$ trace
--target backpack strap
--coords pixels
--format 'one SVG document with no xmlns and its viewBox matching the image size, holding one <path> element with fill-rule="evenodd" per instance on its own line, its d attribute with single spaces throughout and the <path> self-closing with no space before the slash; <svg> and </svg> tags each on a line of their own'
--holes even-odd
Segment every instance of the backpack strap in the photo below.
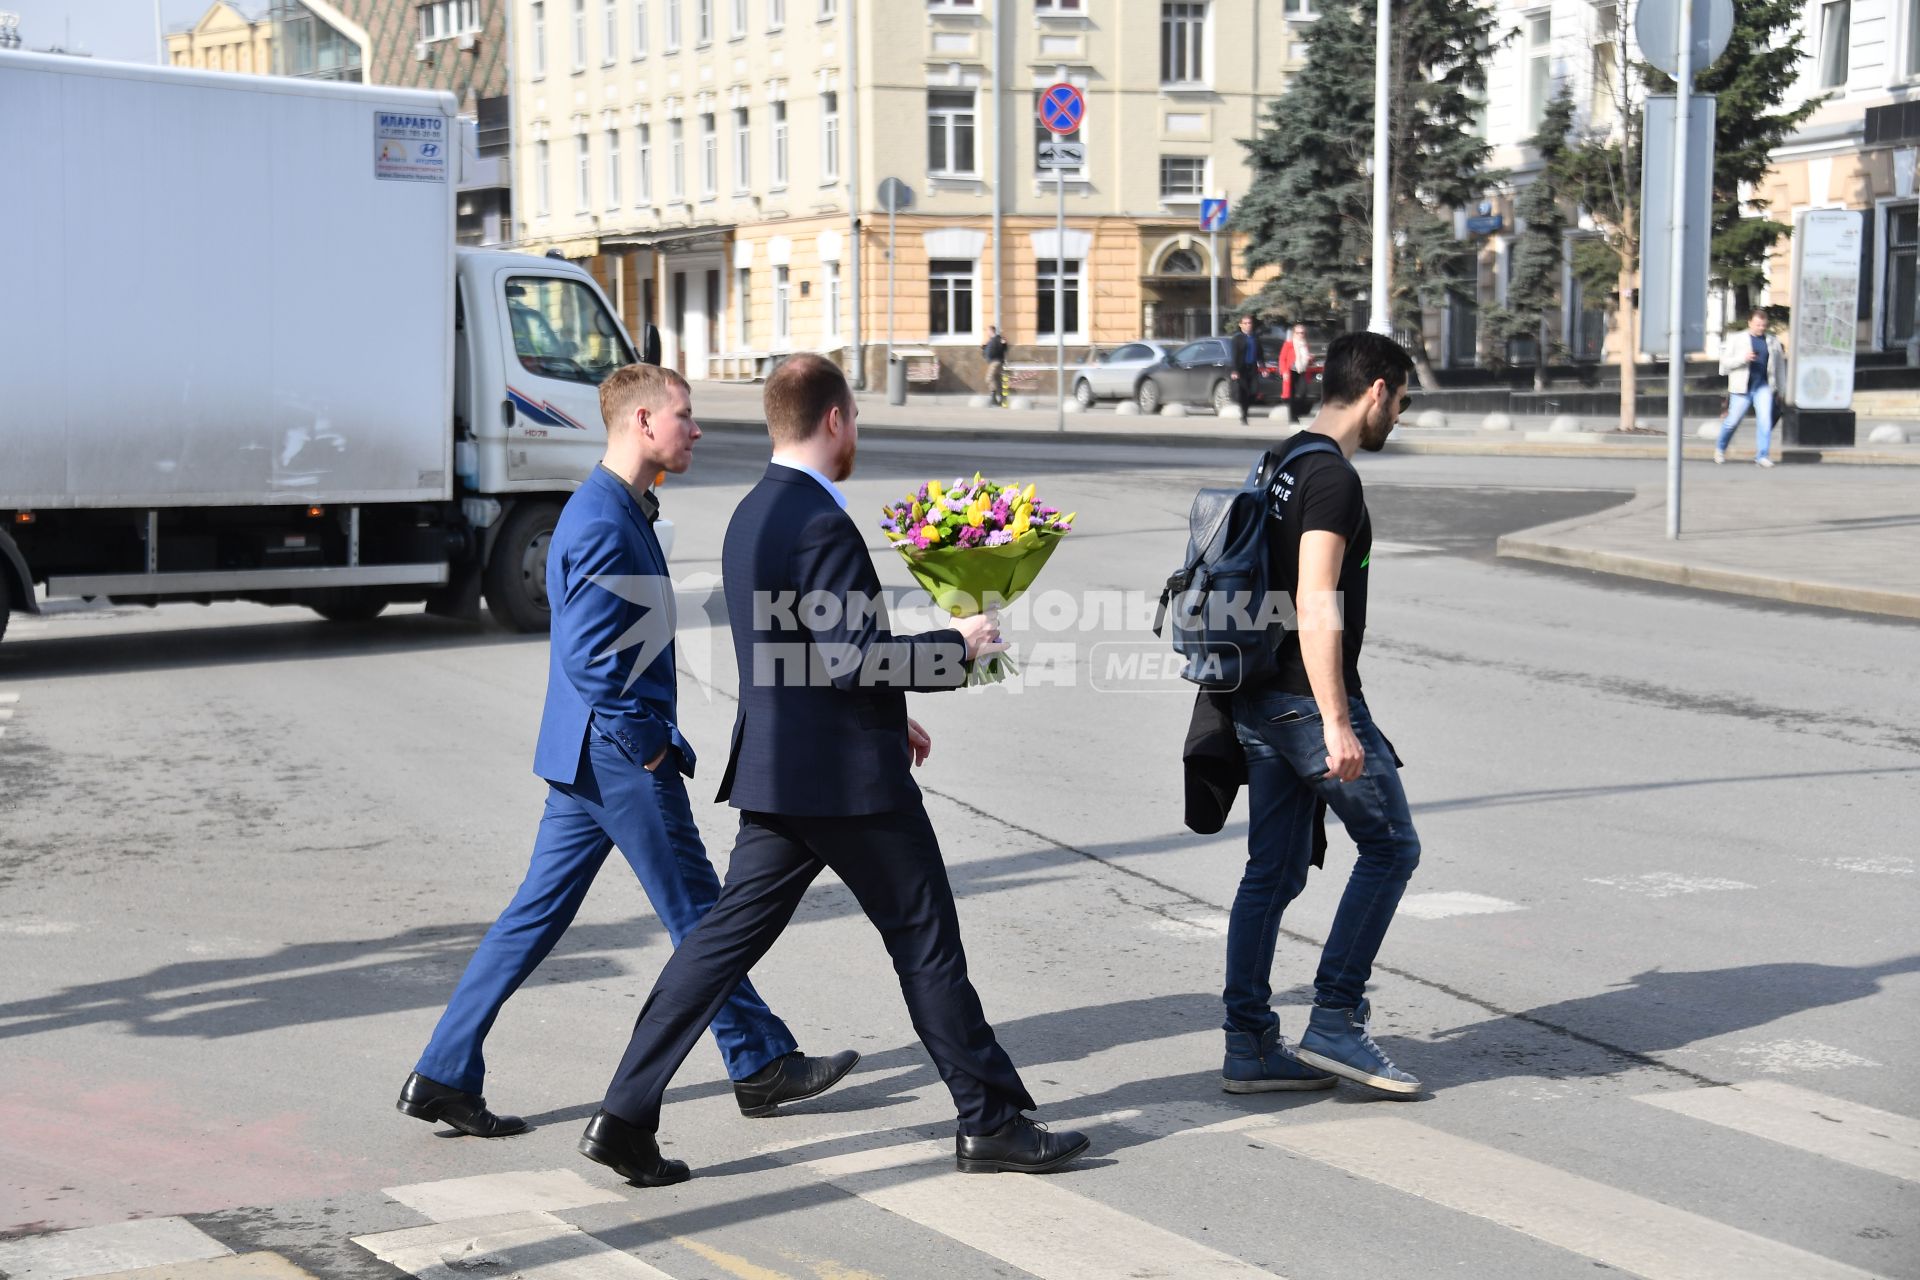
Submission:
<svg viewBox="0 0 1920 1280">
<path fill-rule="evenodd" d="M 1249 472 L 1244 487 L 1263 490 L 1269 486 L 1274 476 L 1296 458 L 1307 454 L 1321 452 L 1341 454 L 1339 447 L 1326 437 L 1311 433 L 1301 433 L 1308 437 L 1302 440 L 1299 435 L 1284 449 L 1278 452 L 1271 450 L 1264 452 Z"/>
</svg>

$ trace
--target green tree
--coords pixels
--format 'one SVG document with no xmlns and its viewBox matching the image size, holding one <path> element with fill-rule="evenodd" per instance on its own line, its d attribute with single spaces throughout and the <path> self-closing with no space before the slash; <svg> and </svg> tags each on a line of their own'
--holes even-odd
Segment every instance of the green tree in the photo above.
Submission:
<svg viewBox="0 0 1920 1280">
<path fill-rule="evenodd" d="M 1489 313 L 1489 331 L 1499 339 L 1534 338 L 1536 345 L 1534 389 L 1546 391 L 1550 344 L 1549 318 L 1559 309 L 1568 219 L 1562 192 L 1574 110 L 1571 98 L 1565 88 L 1545 108 L 1542 123 L 1528 143 L 1540 160 L 1540 170 L 1516 200 L 1515 213 L 1522 226 L 1511 241 L 1511 268 L 1505 304 Z"/>
<path fill-rule="evenodd" d="M 1343 326 L 1369 290 L 1371 272 L 1373 83 L 1375 51 L 1373 5 L 1353 0 L 1323 0 L 1320 19 L 1308 29 L 1306 65 L 1272 103 L 1258 137 L 1244 141 L 1255 179 L 1234 213 L 1235 227 L 1249 234 L 1248 265 L 1280 269 L 1251 306 L 1301 322 Z M 1492 176 L 1484 169 L 1491 149 L 1475 128 L 1479 104 L 1485 99 L 1485 52 L 1496 41 L 1492 8 L 1483 0 L 1395 0 L 1390 39 L 1393 74 L 1389 113 L 1391 224 L 1394 236 L 1389 312 L 1396 328 L 1410 332 L 1423 385 L 1437 385 L 1422 337 L 1424 312 L 1442 306 L 1451 290 L 1472 290 L 1477 269 L 1473 244 L 1455 239 L 1451 211 L 1477 200 Z"/>
</svg>

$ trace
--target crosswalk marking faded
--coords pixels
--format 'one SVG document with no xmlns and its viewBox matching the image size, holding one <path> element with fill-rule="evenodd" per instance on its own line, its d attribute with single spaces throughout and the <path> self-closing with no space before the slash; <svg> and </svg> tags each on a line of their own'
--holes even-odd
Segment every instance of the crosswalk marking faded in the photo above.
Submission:
<svg viewBox="0 0 1920 1280">
<path fill-rule="evenodd" d="M 593 1185 L 573 1169 L 558 1169 L 539 1171 L 514 1171 L 386 1188 L 384 1193 L 436 1223 L 497 1216 L 522 1211 L 554 1211 L 622 1201 L 621 1193 Z"/>
<path fill-rule="evenodd" d="M 390 1265 L 421 1280 L 469 1280 L 476 1275 L 509 1276 L 522 1280 L 674 1280 L 670 1275 L 542 1210 L 428 1225 L 355 1238 L 356 1243 Z"/>
</svg>

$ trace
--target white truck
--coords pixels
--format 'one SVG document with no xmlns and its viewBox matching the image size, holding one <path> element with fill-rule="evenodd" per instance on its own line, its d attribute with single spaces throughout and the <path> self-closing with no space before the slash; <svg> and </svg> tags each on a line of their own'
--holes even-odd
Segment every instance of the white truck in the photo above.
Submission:
<svg viewBox="0 0 1920 1280">
<path fill-rule="evenodd" d="M 454 99 L 443 93 L 156 68 L 0 52 L 0 227 L 10 302 L 0 309 L 0 633 L 11 611 L 38 612 L 42 599 L 107 597 L 118 603 L 237 600 L 308 606 L 330 620 L 368 619 L 395 601 L 425 601 L 432 611 L 474 617 L 483 593 L 492 614 L 516 630 L 546 627 L 545 551 L 560 509 L 604 448 L 597 385 L 617 367 L 658 353 L 653 331 L 639 353 L 591 276 L 566 261 L 455 247 L 458 164 Z"/>
</svg>

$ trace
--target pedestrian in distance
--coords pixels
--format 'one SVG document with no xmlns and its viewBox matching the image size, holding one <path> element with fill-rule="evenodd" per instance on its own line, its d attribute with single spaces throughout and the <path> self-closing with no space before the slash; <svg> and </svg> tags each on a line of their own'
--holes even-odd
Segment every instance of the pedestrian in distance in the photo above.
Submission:
<svg viewBox="0 0 1920 1280">
<path fill-rule="evenodd" d="M 1240 317 L 1238 332 L 1231 338 L 1229 356 L 1229 375 L 1238 405 L 1241 425 L 1249 425 L 1249 407 L 1258 399 L 1260 383 L 1260 342 L 1254 331 L 1255 323 L 1251 314 Z"/>
<path fill-rule="evenodd" d="M 397 1104 L 403 1113 L 480 1137 L 506 1136 L 527 1128 L 522 1118 L 490 1112 L 481 1091 L 484 1075 L 483 1042 L 502 1006 L 550 952 L 572 921 L 607 854 L 616 846 L 626 858 L 676 946 L 715 902 L 720 888 L 692 815 L 684 779 L 694 774 L 695 752 L 678 728 L 670 572 L 653 527 L 660 505 L 649 484 L 661 472 L 684 474 L 701 433 L 692 413 L 688 383 L 676 371 L 636 363 L 615 371 L 599 388 L 608 437 L 605 456 L 566 504 L 552 536 L 546 571 L 552 614 L 549 682 L 533 766 L 549 788 L 528 871 L 516 895 L 480 942 Z M 710 1021 L 743 1114 L 770 1115 L 780 1104 L 817 1095 L 841 1079 L 859 1058 L 851 1050 L 819 1059 L 801 1054 L 790 1031 L 744 979 L 744 969 L 700 1026 Z"/>
<path fill-rule="evenodd" d="M 935 833 L 911 773 L 932 749 L 928 734 L 907 716 L 906 694 L 962 687 L 970 661 L 1004 650 L 994 612 L 958 620 L 947 629 L 896 638 L 889 629 L 877 575 L 839 487 L 853 472 L 857 445 L 856 406 L 840 368 L 819 354 L 803 353 L 785 361 L 765 383 L 765 413 L 774 453 L 764 475 L 733 514 L 723 543 L 723 578 L 742 692 L 720 798 L 742 811 L 739 832 L 720 899 L 672 956 L 645 1002 L 602 1106 L 581 1137 L 580 1152 L 640 1186 L 667 1185 L 690 1177 L 687 1164 L 662 1157 L 657 1141 L 664 1091 L 707 1019 L 784 929 L 816 875 L 831 867 L 883 937 L 916 1031 L 953 1097 L 957 1112 L 956 1165 L 961 1172 L 1045 1172 L 1070 1162 L 1089 1145 L 1080 1133 L 1049 1132 L 1022 1114 L 1036 1106 L 988 1023 L 967 972 L 956 907 Z"/>
<path fill-rule="evenodd" d="M 996 326 L 990 326 L 988 340 L 982 345 L 982 353 L 987 362 L 988 395 L 994 405 L 1004 407 L 1006 399 L 1005 388 L 1005 365 L 1008 345 Z"/>
<path fill-rule="evenodd" d="M 1295 455 L 1272 476 L 1267 489 L 1268 589 L 1291 595 L 1298 622 L 1282 635 L 1272 676 L 1231 694 L 1232 728 L 1244 755 L 1250 804 L 1247 865 L 1229 916 L 1226 958 L 1223 1088 L 1236 1093 L 1333 1087 L 1337 1076 L 1392 1094 L 1415 1094 L 1422 1083 L 1391 1061 L 1370 1036 L 1367 980 L 1420 851 L 1392 747 L 1376 725 L 1362 691 L 1359 662 L 1367 621 L 1372 532 L 1361 480 L 1351 461 L 1356 450 L 1379 451 L 1411 399 L 1404 393 L 1414 364 L 1404 349 L 1383 334 L 1349 333 L 1334 339 L 1325 357 L 1322 408 L 1313 430 L 1294 436 L 1289 453 L 1318 434 L 1338 447 Z M 1338 816 L 1359 852 L 1322 952 L 1308 1025 L 1293 1052 L 1281 1040 L 1269 982 L 1283 913 L 1305 885 L 1323 804 Z"/>
<path fill-rule="evenodd" d="M 1307 372 L 1312 362 L 1312 354 L 1305 324 L 1292 325 L 1288 339 L 1282 345 L 1278 359 L 1282 389 L 1282 399 L 1287 404 L 1289 424 L 1298 424 L 1309 401 Z"/>
<path fill-rule="evenodd" d="M 1780 339 L 1769 332 L 1770 314 L 1758 307 L 1750 312 L 1747 331 L 1739 337 L 1726 340 L 1720 360 L 1720 371 L 1728 377 L 1728 413 L 1720 425 L 1714 456 L 1715 464 L 1725 463 L 1727 446 L 1750 405 L 1753 409 L 1756 422 L 1756 462 L 1762 467 L 1773 467 L 1770 449 L 1776 399 L 1775 387 L 1786 386 L 1786 356 Z"/>
</svg>

